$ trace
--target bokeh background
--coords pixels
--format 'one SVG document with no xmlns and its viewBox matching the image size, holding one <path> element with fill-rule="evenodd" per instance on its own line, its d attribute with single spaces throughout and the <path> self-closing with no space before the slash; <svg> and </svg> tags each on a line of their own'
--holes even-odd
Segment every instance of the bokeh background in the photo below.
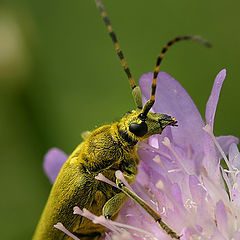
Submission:
<svg viewBox="0 0 240 240">
<path fill-rule="evenodd" d="M 85 130 L 90 130 L 104 123 L 108 123 L 116 120 L 134 106 L 127 80 L 102 20 L 93 0 L 52 1 L 42 0 L 0 1 L 0 161 L 0 182 L 1 186 L 0 209 L 0 225 L 1 239 L 30 240 L 48 196 L 51 186 L 42 169 L 43 156 L 50 147 L 57 147 L 62 149 L 69 154 L 81 140 L 80 134 Z M 157 55 L 165 43 L 174 37 L 185 34 L 198 34 L 210 40 L 214 47 L 209 50 L 195 43 L 182 42 L 170 50 L 162 65 L 162 69 L 180 81 L 193 98 L 203 116 L 206 103 L 216 74 L 223 68 L 227 68 L 227 76 L 221 95 L 216 117 L 215 135 L 231 134 L 240 137 L 239 118 L 240 114 L 239 103 L 239 70 L 240 48 L 239 14 L 240 2 L 231 0 L 204 0 L 200 1 L 184 0 L 173 0 L 169 1 L 159 0 L 104 0 L 105 6 L 133 74 L 137 81 L 142 74 L 153 70 Z"/>
</svg>

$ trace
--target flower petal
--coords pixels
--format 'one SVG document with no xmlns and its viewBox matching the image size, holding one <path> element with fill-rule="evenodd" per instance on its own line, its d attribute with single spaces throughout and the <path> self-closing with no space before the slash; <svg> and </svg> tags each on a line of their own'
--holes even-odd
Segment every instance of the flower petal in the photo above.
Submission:
<svg viewBox="0 0 240 240">
<path fill-rule="evenodd" d="M 236 144 L 238 143 L 234 143 L 230 145 L 229 150 L 229 160 L 232 165 L 239 170 L 240 170 L 240 154 Z"/>
<path fill-rule="evenodd" d="M 204 200 L 206 196 L 206 191 L 203 187 L 198 179 L 195 175 L 190 175 L 189 178 L 189 186 L 192 198 L 192 200 L 198 204 L 198 205 L 202 205 L 201 204 Z"/>
<path fill-rule="evenodd" d="M 228 239 L 228 229 L 227 212 L 223 202 L 221 200 L 217 203 L 216 208 L 216 220 L 218 229 L 219 229 L 224 236 L 225 237 Z"/>
<path fill-rule="evenodd" d="M 68 158 L 68 157 L 64 152 L 57 148 L 51 148 L 44 157 L 43 167 L 46 174 L 52 184 L 53 184 L 62 166 Z"/>
<path fill-rule="evenodd" d="M 194 151 L 201 151 L 202 142 L 204 134 L 202 128 L 204 124 L 200 114 L 198 110 L 190 97 L 181 85 L 169 75 L 161 71 L 158 76 L 157 83 L 158 86 L 156 92 L 156 102 L 153 108 L 154 111 L 168 114 L 176 118 L 179 126 L 176 128 L 171 128 L 172 133 L 174 140 L 174 142 L 180 146 L 185 148 L 191 145 Z M 140 79 L 140 86 L 143 94 L 144 100 L 149 99 L 151 90 L 151 85 L 153 77 L 153 73 L 148 73 L 143 75 Z"/>
<path fill-rule="evenodd" d="M 240 240 L 240 232 L 238 231 L 237 230 L 234 234 L 234 236 L 233 240 Z"/>
<path fill-rule="evenodd" d="M 219 72 L 215 79 L 215 81 L 212 89 L 211 94 L 209 98 L 206 106 L 206 110 L 205 114 L 206 122 L 207 124 L 211 124 L 210 125 L 213 130 L 214 120 L 215 114 L 220 93 L 223 82 L 226 76 L 226 71 L 224 68 L 223 70 Z"/>
<path fill-rule="evenodd" d="M 223 150 L 226 155 L 227 155 L 232 151 L 228 148 L 230 148 L 230 145 L 234 143 L 234 144 L 238 144 L 239 143 L 239 139 L 237 137 L 229 135 L 230 136 L 222 136 L 216 137 L 217 140 Z M 222 157 L 219 152 L 219 151 L 216 152 L 220 155 L 217 157 L 221 158 L 222 158 Z"/>
</svg>

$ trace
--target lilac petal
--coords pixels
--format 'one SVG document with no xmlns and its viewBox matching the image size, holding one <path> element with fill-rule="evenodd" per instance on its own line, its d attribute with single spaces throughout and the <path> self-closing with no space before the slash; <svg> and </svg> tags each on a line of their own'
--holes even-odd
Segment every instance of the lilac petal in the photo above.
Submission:
<svg viewBox="0 0 240 240">
<path fill-rule="evenodd" d="M 140 150 L 139 149 L 138 154 L 141 160 L 142 159 L 141 163 L 138 168 L 139 170 L 140 168 L 145 172 L 146 172 L 150 182 L 156 184 L 162 177 L 165 178 L 165 174 L 162 170 L 160 166 L 155 162 L 154 161 L 150 161 L 152 158 L 153 160 L 156 155 L 156 153 L 144 150 Z M 141 181 L 143 180 L 141 179 L 140 179 Z M 137 177 L 138 179 L 138 176 Z"/>
<path fill-rule="evenodd" d="M 233 175 L 235 174 L 231 173 L 227 174 L 224 170 L 225 169 L 221 166 L 220 166 L 222 174 L 222 177 L 225 182 L 227 188 L 230 193 L 228 194 L 231 196 L 229 196 L 232 200 L 232 196 L 231 193 L 233 188 L 231 183 L 233 183 L 232 178 L 233 180 Z"/>
<path fill-rule="evenodd" d="M 223 70 L 219 72 L 215 79 L 215 80 L 210 97 L 209 98 L 206 107 L 205 117 L 206 119 L 206 123 L 210 125 L 213 130 L 214 120 L 215 114 L 219 97 L 222 85 L 224 80 L 226 76 L 226 71 L 224 68 Z"/>
<path fill-rule="evenodd" d="M 162 133 L 162 134 L 157 136 L 158 142 L 158 146 L 159 144 L 158 148 L 159 150 L 164 152 L 168 154 L 170 153 L 169 149 L 163 144 L 162 144 L 166 136 L 170 141 L 171 142 L 173 142 L 173 140 L 171 128 L 170 126 L 167 126 Z"/>
<path fill-rule="evenodd" d="M 217 204 L 216 207 L 216 216 L 217 226 L 218 228 L 224 236 L 224 237 L 228 238 L 228 225 L 227 212 L 224 204 L 221 199 Z"/>
<path fill-rule="evenodd" d="M 192 239 L 192 235 L 195 233 L 191 228 L 186 227 L 184 228 L 183 229 L 180 235 L 181 237 L 182 235 L 181 240 L 191 240 Z"/>
<path fill-rule="evenodd" d="M 238 143 L 234 143 L 230 145 L 229 150 L 229 160 L 232 165 L 239 170 L 240 168 L 240 154 L 237 146 L 236 144 Z"/>
<path fill-rule="evenodd" d="M 229 149 L 231 144 L 233 143 L 237 144 L 239 143 L 239 139 L 236 137 L 230 135 L 228 136 L 222 136 L 216 137 L 217 140 L 223 150 L 226 155 L 228 155 L 230 150 Z M 219 159 L 220 158 L 222 158 L 222 155 L 218 152 L 220 151 L 217 151 Z"/>
<path fill-rule="evenodd" d="M 238 231 L 237 230 L 234 234 L 234 236 L 233 240 L 240 240 L 240 232 Z"/>
<path fill-rule="evenodd" d="M 223 237 L 221 233 L 220 233 L 218 229 L 216 229 L 216 231 L 213 235 L 210 240 L 228 240 L 224 237 Z"/>
<path fill-rule="evenodd" d="M 213 140 L 210 135 L 205 135 L 203 144 L 204 152 L 205 153 L 203 159 L 202 158 L 202 163 L 206 170 L 207 168 L 208 170 L 208 174 L 214 178 L 218 178 L 218 175 L 215 173 L 218 173 L 219 163 L 219 158 L 217 158 L 217 153 L 220 157 L 220 154 L 218 150 L 217 151 L 214 143 Z"/>
<path fill-rule="evenodd" d="M 153 108 L 157 112 L 165 113 L 172 116 L 176 118 L 179 126 L 171 129 L 174 141 L 178 145 L 184 148 L 185 147 L 192 146 L 193 150 L 197 151 L 201 151 L 202 142 L 204 134 L 205 134 L 202 129 L 204 125 L 203 121 L 199 112 L 192 100 L 182 86 L 167 73 L 161 72 L 158 76 L 157 83 L 156 98 L 156 102 Z M 145 100 L 149 98 L 151 90 L 151 86 L 153 77 L 153 73 L 148 73 L 143 75 L 140 79 L 140 86 Z"/>
<path fill-rule="evenodd" d="M 175 201 L 179 204 L 179 206 L 183 207 L 184 206 L 182 198 L 182 193 L 180 188 L 178 184 L 176 183 L 174 183 L 171 188 L 170 191 L 171 191 L 171 195 Z"/>
<path fill-rule="evenodd" d="M 62 166 L 68 158 L 68 157 L 64 152 L 57 148 L 53 148 L 49 150 L 44 157 L 43 167 L 46 174 L 52 184 L 53 184 Z"/>
<path fill-rule="evenodd" d="M 201 205 L 202 201 L 204 200 L 206 196 L 206 192 L 202 185 L 200 183 L 198 179 L 195 175 L 190 175 L 189 178 L 189 186 L 192 198 L 192 200 L 198 204 L 199 205 Z"/>
<path fill-rule="evenodd" d="M 233 201 L 235 205 L 239 207 L 240 205 L 240 192 L 238 190 L 232 189 L 231 192 L 232 201 Z"/>
</svg>

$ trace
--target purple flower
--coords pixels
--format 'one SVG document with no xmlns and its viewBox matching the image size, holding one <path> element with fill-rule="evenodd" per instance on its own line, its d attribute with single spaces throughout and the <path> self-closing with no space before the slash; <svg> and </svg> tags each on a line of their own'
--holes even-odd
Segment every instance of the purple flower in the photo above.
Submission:
<svg viewBox="0 0 240 240">
<path fill-rule="evenodd" d="M 49 179 L 52 184 L 54 183 L 57 176 L 63 164 L 64 164 L 68 157 L 64 152 L 56 148 L 51 148 L 44 157 L 44 161 L 43 166 L 44 170 L 47 175 Z"/>
<path fill-rule="evenodd" d="M 227 72 L 223 69 L 216 77 L 213 88 L 206 107 L 205 123 L 192 100 L 179 83 L 166 73 L 161 72 L 158 77 L 156 97 L 156 103 L 151 111 L 165 113 L 175 117 L 180 125 L 176 128 L 167 127 L 161 135 L 152 136 L 147 143 L 143 142 L 139 143 L 139 148 L 138 152 L 141 160 L 136 181 L 132 186 L 133 190 L 153 207 L 162 217 L 163 221 L 167 223 L 177 234 L 181 235 L 181 240 L 199 239 L 224 240 L 230 239 L 235 240 L 240 240 L 240 155 L 237 147 L 238 139 L 232 136 L 226 136 L 214 137 L 213 132 L 214 118 L 221 88 Z M 159 239 L 163 240 L 171 239 L 147 213 L 131 200 L 129 199 L 120 212 L 116 223 L 93 215 L 86 210 L 74 209 L 75 213 L 85 216 L 92 220 L 105 226 L 112 231 L 106 233 L 103 239 Z M 140 84 L 145 102 L 149 97 L 153 73 L 143 74 L 140 80 Z M 44 166 L 48 176 L 52 182 L 59 170 L 59 163 L 56 162 L 58 169 L 55 173 L 47 170 L 55 161 L 51 155 L 46 156 Z M 228 168 L 224 169 L 219 162 L 222 158 Z M 61 153 L 62 157 L 66 160 L 67 156 Z"/>
</svg>

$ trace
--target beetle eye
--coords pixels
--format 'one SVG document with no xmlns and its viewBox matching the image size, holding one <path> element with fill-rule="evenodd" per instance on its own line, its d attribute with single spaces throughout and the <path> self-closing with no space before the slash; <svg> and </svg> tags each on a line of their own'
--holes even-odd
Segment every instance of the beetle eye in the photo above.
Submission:
<svg viewBox="0 0 240 240">
<path fill-rule="evenodd" d="M 140 124 L 135 123 L 131 123 L 129 127 L 130 132 L 131 132 L 137 136 L 140 137 L 144 136 L 147 133 L 148 129 L 147 124 L 145 122 L 141 122 Z"/>
</svg>

